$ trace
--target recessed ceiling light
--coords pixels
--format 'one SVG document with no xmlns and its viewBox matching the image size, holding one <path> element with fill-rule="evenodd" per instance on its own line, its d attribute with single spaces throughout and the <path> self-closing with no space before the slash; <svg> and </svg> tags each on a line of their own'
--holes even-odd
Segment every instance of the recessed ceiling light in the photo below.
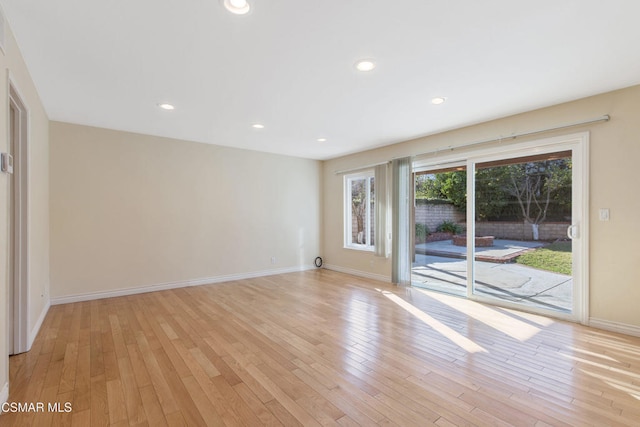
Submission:
<svg viewBox="0 0 640 427">
<path fill-rule="evenodd" d="M 319 138 L 318 137 L 317 142 L 325 142 L 328 140 L 325 138 Z"/>
<path fill-rule="evenodd" d="M 264 127 L 264 125 L 257 123 L 255 124 L 253 124 L 252 127 L 256 129 L 263 129 Z"/>
<path fill-rule="evenodd" d="M 443 104 L 446 100 L 446 98 L 444 97 L 434 97 L 431 102 L 436 105 L 438 105 Z"/>
<path fill-rule="evenodd" d="M 364 59 L 356 62 L 355 67 L 358 71 L 365 72 L 371 71 L 376 67 L 376 63 L 373 60 L 369 59 Z"/>
<path fill-rule="evenodd" d="M 223 0 L 223 4 L 228 11 L 234 14 L 241 15 L 247 14 L 251 8 L 247 0 Z"/>
<path fill-rule="evenodd" d="M 172 104 L 166 103 L 162 103 L 158 104 L 158 107 L 165 110 L 174 110 L 175 108 Z"/>
</svg>

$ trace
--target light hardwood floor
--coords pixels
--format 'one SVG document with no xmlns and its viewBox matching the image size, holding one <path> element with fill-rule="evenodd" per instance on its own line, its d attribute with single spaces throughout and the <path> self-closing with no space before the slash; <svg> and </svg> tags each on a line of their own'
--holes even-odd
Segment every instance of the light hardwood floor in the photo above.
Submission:
<svg viewBox="0 0 640 427">
<path fill-rule="evenodd" d="M 361 425 L 440 426 L 463 425 L 528 425 L 537 426 L 638 425 L 640 421 L 640 339 L 514 311 L 480 305 L 462 299 L 392 285 L 325 270 L 320 270 L 56 306 L 52 307 L 30 352 L 10 358 L 10 402 L 71 402 L 72 412 L 11 414 L 0 415 L 0 425 L 30 426 L 223 425 Z"/>
</svg>

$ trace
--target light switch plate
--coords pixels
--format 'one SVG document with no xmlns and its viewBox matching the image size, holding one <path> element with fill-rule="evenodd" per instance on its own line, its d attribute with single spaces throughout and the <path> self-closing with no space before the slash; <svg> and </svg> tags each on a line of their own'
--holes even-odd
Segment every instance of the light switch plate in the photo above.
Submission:
<svg viewBox="0 0 640 427">
<path fill-rule="evenodd" d="M 608 208 L 601 208 L 599 211 L 599 220 L 602 221 L 609 221 L 610 217 L 610 213 Z"/>
<path fill-rule="evenodd" d="M 11 174 L 13 173 L 13 158 L 10 154 L 6 153 L 0 153 L 0 170 L 3 172 Z"/>
</svg>

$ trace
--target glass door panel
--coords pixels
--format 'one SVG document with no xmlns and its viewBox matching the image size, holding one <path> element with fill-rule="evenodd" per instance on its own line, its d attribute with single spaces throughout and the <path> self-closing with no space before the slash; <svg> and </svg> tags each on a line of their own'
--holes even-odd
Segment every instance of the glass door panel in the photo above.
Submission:
<svg viewBox="0 0 640 427">
<path fill-rule="evenodd" d="M 505 159 L 475 164 L 474 225 L 474 272 L 473 295 L 481 296 L 535 308 L 571 313 L 573 308 L 572 242 L 567 235 L 567 231 L 572 224 L 572 154 L 570 150 L 552 153 Z"/>
<path fill-rule="evenodd" d="M 414 227 L 415 233 L 411 281 L 413 286 L 464 296 L 467 292 L 467 249 L 462 239 L 466 230 L 466 167 L 461 165 L 442 169 L 442 168 L 414 173 Z"/>
</svg>

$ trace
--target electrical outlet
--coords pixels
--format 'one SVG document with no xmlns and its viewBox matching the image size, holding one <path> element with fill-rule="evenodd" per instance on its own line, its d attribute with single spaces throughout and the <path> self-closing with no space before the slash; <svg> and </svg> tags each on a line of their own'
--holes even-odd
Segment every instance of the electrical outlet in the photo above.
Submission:
<svg viewBox="0 0 640 427">
<path fill-rule="evenodd" d="M 271 264 L 276 264 L 276 257 L 274 256 L 275 257 L 271 257 Z"/>
</svg>

